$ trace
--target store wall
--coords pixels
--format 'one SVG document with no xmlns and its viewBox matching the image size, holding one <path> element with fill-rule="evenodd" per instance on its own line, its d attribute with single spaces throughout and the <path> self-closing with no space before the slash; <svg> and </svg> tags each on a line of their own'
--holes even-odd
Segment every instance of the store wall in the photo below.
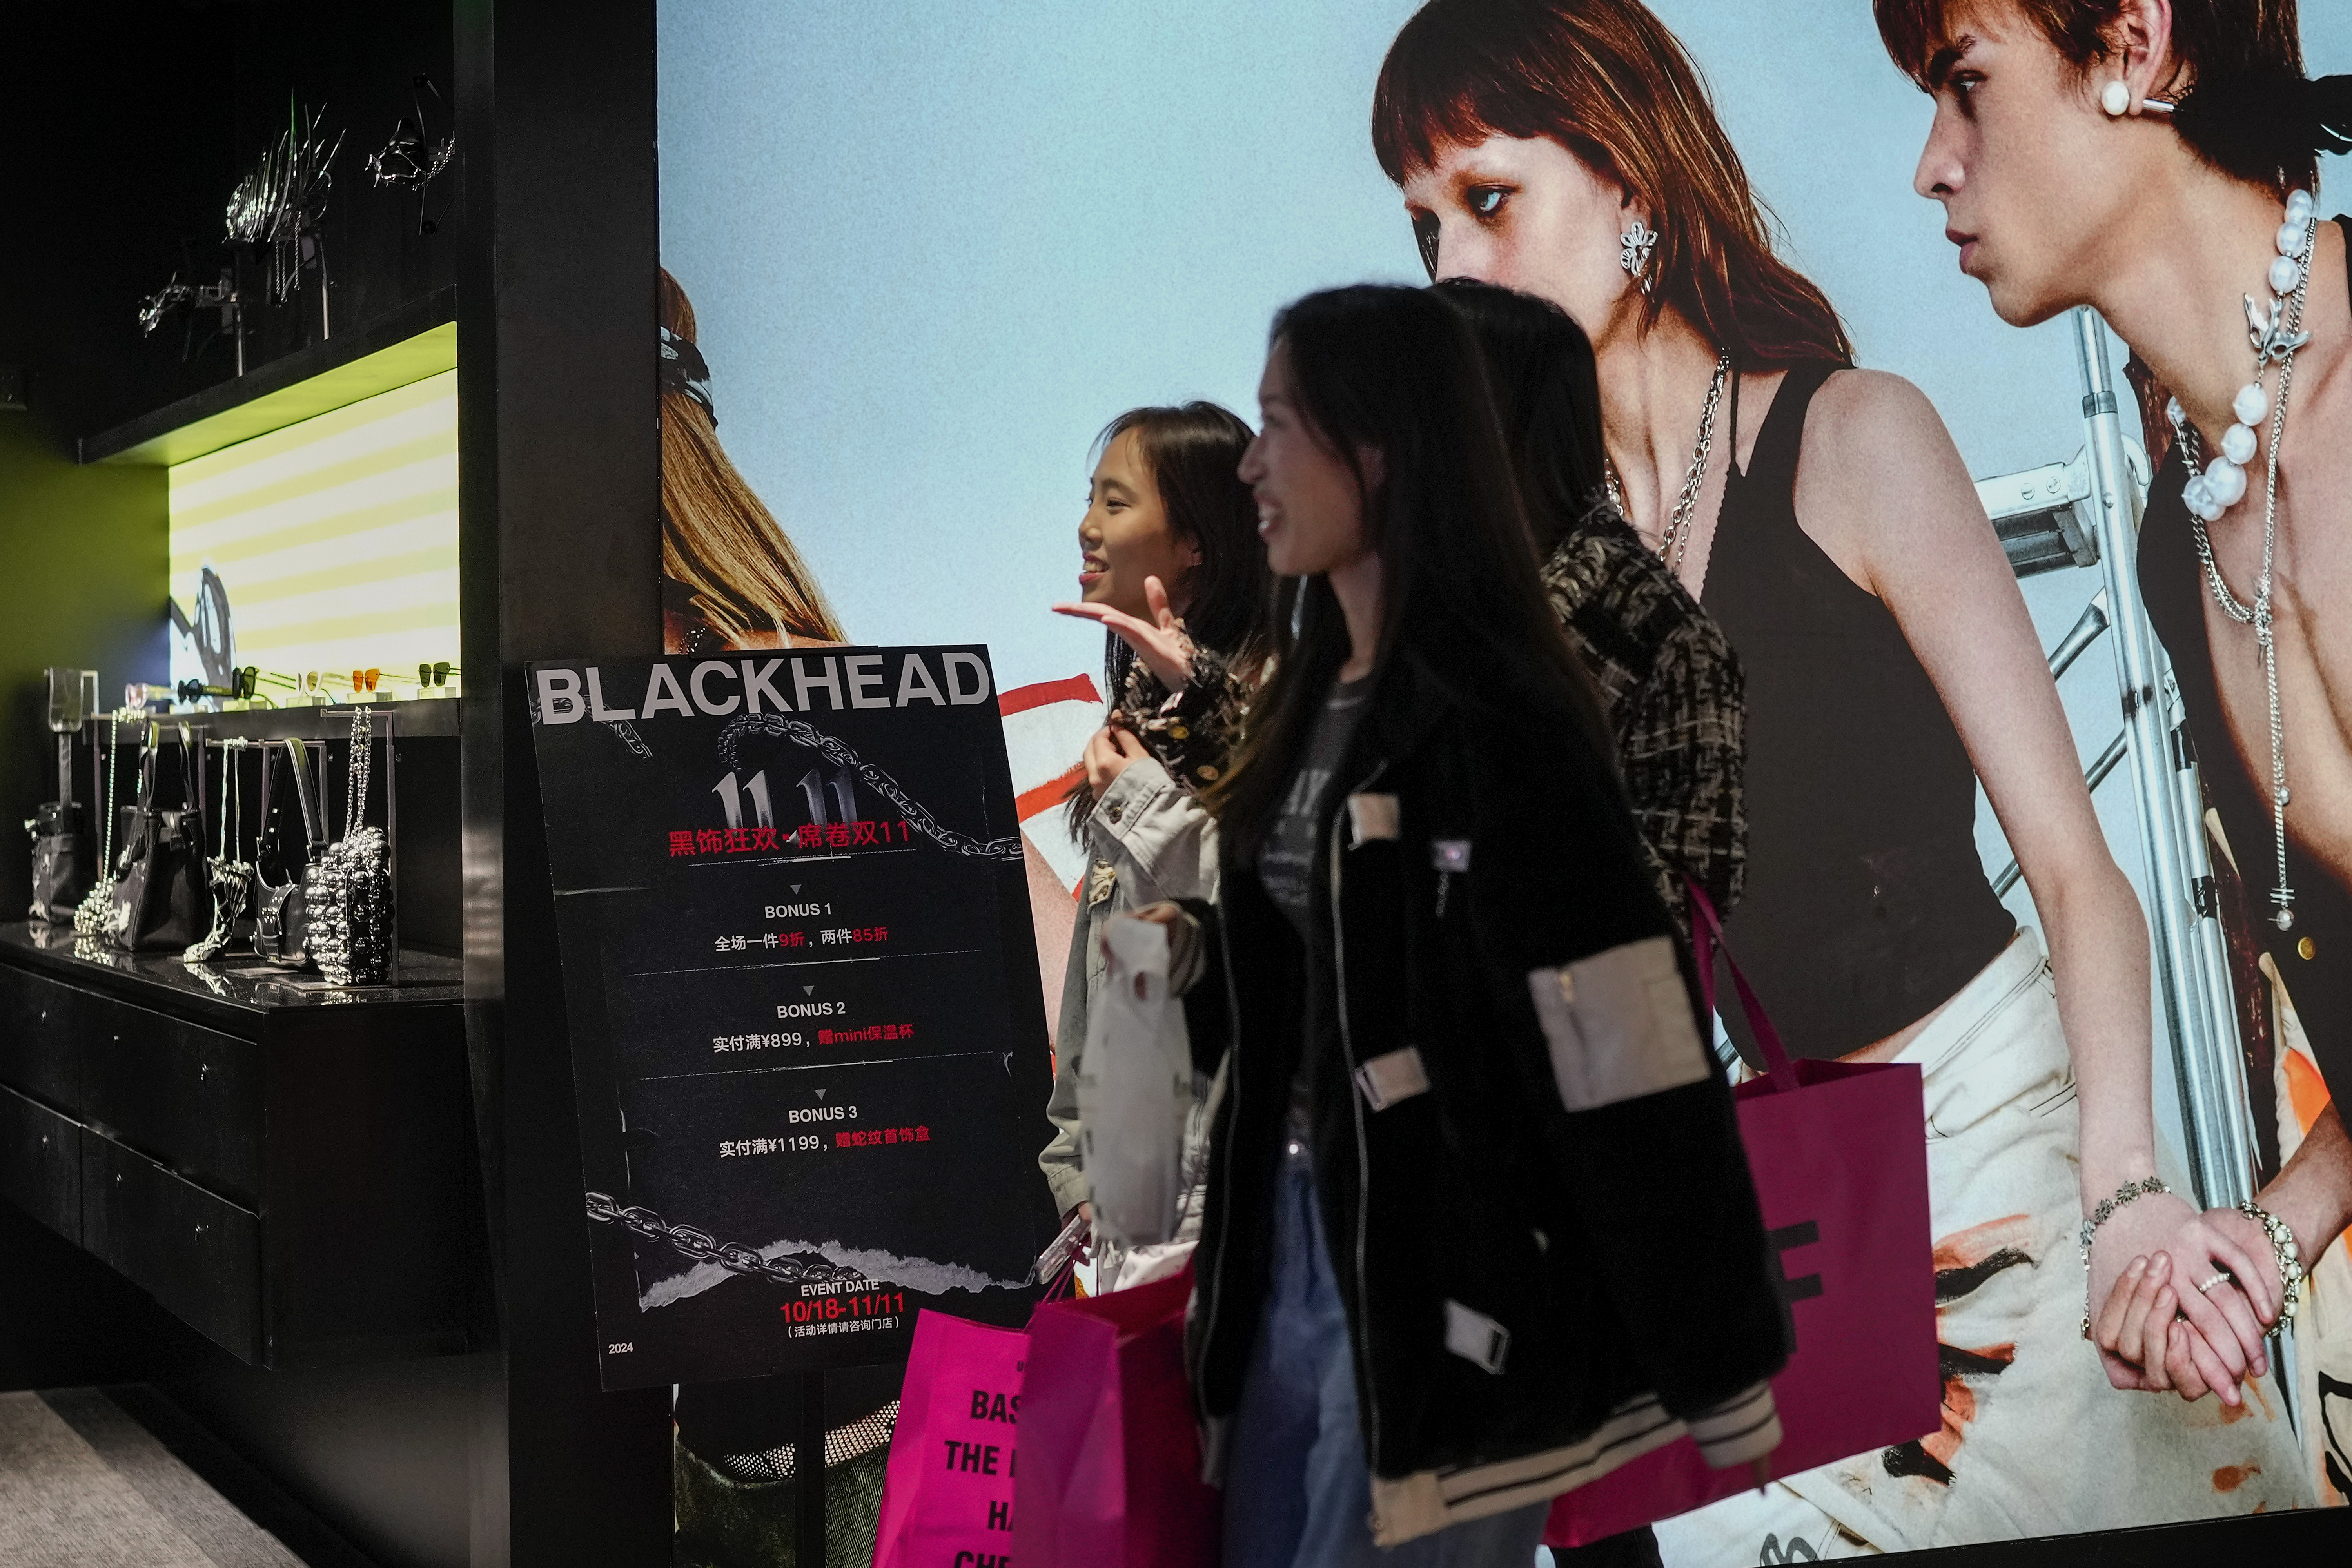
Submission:
<svg viewBox="0 0 2352 1568">
<path fill-rule="evenodd" d="M 26 677 L 49 662 L 99 664 L 117 695 L 126 668 L 163 674 L 166 557 L 164 471 L 66 463 L 75 443 L 230 381 L 233 346 L 184 316 L 142 337 L 138 300 L 168 279 L 216 277 L 226 195 L 299 102 L 344 130 L 326 226 L 336 333 L 457 285 L 464 351 L 459 561 L 468 681 L 464 792 L 434 803 L 453 830 L 445 868 L 457 879 L 456 823 L 464 818 L 476 1105 L 499 1279 L 479 1327 L 484 1354 L 287 1376 L 219 1365 L 152 1365 L 132 1315 L 48 1352 L 104 1278 L 0 1300 L 0 1383 L 157 1377 L 231 1446 L 388 1568 L 666 1561 L 671 1522 L 667 1394 L 606 1397 L 596 1389 L 571 1086 L 527 740 L 511 781 L 504 764 L 521 687 L 499 679 L 520 658 L 657 642 L 656 442 L 637 389 L 654 384 L 652 0 L 373 0 L 363 6 L 278 0 L 117 0 L 104 5 L 14 8 L 0 77 L 17 142 L 0 167 L 0 205 L 15 226 L 0 257 L 0 365 L 26 367 L 33 412 L 0 416 L 0 900 L 21 903 L 26 848 L 16 828 L 36 797 L 26 737 L 44 742 Z M 429 140 L 459 124 L 461 153 L 425 197 L 373 187 L 362 164 L 413 108 L 416 75 L 432 76 L 448 108 L 424 98 Z M 247 368 L 277 362 L 320 338 L 314 279 L 285 305 L 254 305 Z M 643 281 L 625 310 L 605 321 L 622 279 Z M 510 862 L 520 908 L 506 904 Z"/>
<path fill-rule="evenodd" d="M 21 920 L 29 903 L 29 839 L 18 827 L 37 803 L 58 798 L 54 738 L 45 726 L 47 666 L 99 669 L 102 701 L 119 702 L 124 680 L 163 680 L 169 662 L 165 644 L 166 552 L 164 481 L 163 469 L 75 466 L 30 414 L 0 412 L 0 920 Z M 90 803 L 88 747 L 83 745 L 79 800 Z"/>
<path fill-rule="evenodd" d="M 35 803 L 55 797 L 48 736 L 38 721 L 44 666 L 99 668 L 110 701 L 127 680 L 167 679 L 166 500 L 163 469 L 73 465 L 77 442 L 235 377 L 234 350 L 212 315 L 175 315 L 152 335 L 141 332 L 138 302 L 173 277 L 207 281 L 226 261 L 222 218 L 230 189 L 284 122 L 289 99 L 321 107 L 343 134 L 326 223 L 332 321 L 353 324 L 420 299 L 456 277 L 457 167 L 428 188 L 422 216 L 416 195 L 373 187 L 363 163 L 416 100 L 415 76 L 430 76 L 448 102 L 424 96 L 429 137 L 455 130 L 451 18 L 446 0 L 389 0 L 362 6 L 318 6 L 284 0 L 126 0 L 104 6 L 29 7 L 9 16 L 10 47 L 0 54 L 0 87 L 23 141 L 0 165 L 0 208 L 18 216 L 14 242 L 0 250 L 0 362 L 23 387 L 26 411 L 0 413 L 0 823 L 22 822 Z M 283 306 L 269 303 L 249 286 L 247 369 L 317 340 L 316 283 Z M 15 830 L 0 834 L 0 916 L 25 906 L 28 843 Z"/>
</svg>

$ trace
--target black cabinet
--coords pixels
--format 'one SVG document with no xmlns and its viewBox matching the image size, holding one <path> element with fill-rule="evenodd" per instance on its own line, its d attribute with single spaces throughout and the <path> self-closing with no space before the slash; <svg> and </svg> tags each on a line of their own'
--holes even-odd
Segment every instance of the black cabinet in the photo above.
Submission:
<svg viewBox="0 0 2352 1568">
<path fill-rule="evenodd" d="M 0 1087 L 0 1194 L 69 1241 L 81 1241 L 80 1191 L 80 1130 L 73 1121 L 5 1087 Z"/>
<path fill-rule="evenodd" d="M 58 994 L 76 995 L 80 1086 L 77 1106 L 84 1121 L 173 1170 L 242 1203 L 257 1202 L 262 1183 L 264 1045 L 105 997 L 74 993 L 60 984 Z"/>
<path fill-rule="evenodd" d="M 408 986 L 341 990 L 247 963 L 190 970 L 173 958 L 116 955 L 23 925 L 0 927 L 0 1194 L 117 1271 L 247 1364 L 293 1366 L 468 1349 L 482 1299 L 482 1256 L 457 965 L 421 954 L 404 955 Z"/>
<path fill-rule="evenodd" d="M 0 963 L 0 1081 L 52 1103 L 71 1106 L 78 1098 L 73 1008 L 75 994 L 64 993 L 31 973 Z"/>
<path fill-rule="evenodd" d="M 105 1137 L 87 1131 L 81 1140 L 82 1246 L 154 1297 L 157 1301 L 244 1362 L 259 1363 L 271 1359 L 262 1333 L 263 1282 L 259 1268 L 259 1217 Z"/>
</svg>

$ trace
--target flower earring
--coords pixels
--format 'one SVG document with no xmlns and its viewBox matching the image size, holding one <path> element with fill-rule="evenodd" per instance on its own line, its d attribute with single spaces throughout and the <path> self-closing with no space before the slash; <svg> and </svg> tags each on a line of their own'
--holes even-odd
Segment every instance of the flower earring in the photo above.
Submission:
<svg viewBox="0 0 2352 1568">
<path fill-rule="evenodd" d="M 1643 292 L 1646 294 L 1651 290 L 1652 283 L 1648 272 L 1650 259 L 1659 236 L 1657 231 L 1649 227 L 1641 218 L 1633 219 L 1629 228 L 1621 234 L 1620 266 L 1635 279 Z"/>
</svg>

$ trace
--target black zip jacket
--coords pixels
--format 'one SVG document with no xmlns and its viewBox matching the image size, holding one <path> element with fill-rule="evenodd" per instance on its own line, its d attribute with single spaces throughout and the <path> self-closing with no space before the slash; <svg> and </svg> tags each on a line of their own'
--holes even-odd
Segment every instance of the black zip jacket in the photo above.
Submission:
<svg viewBox="0 0 2352 1568">
<path fill-rule="evenodd" d="M 1226 839 L 1218 909 L 1200 907 L 1208 969 L 1186 997 L 1197 1066 L 1229 1073 L 1214 1131 L 1188 1354 L 1213 1480 L 1269 1289 L 1272 1190 L 1301 1049 L 1309 1053 L 1314 1174 L 1351 1332 L 1378 1543 L 1394 1543 L 1570 1490 L 1689 1429 L 1718 1467 L 1762 1456 L 1780 1436 L 1766 1381 L 1786 1361 L 1785 1313 L 1769 1280 L 1764 1235 L 1728 1093 L 1696 1026 L 1695 975 L 1648 872 L 1615 774 L 1571 722 L 1537 721 L 1467 693 L 1407 651 L 1384 674 L 1327 801 L 1309 942 L 1265 896 L 1245 847 Z"/>
</svg>

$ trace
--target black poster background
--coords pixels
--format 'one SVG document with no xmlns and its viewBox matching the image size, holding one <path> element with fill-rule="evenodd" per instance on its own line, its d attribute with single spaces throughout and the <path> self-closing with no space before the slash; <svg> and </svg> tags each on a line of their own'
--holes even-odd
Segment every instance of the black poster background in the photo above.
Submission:
<svg viewBox="0 0 2352 1568">
<path fill-rule="evenodd" d="M 530 689 L 573 1049 L 604 1386 L 710 1381 L 903 1359 L 920 1308 L 1010 1325 L 1024 1322 L 1036 1292 L 1020 1285 L 1055 1223 L 1036 1164 L 1051 1072 L 1013 788 L 985 648 L 889 647 L 533 664 Z"/>
</svg>

